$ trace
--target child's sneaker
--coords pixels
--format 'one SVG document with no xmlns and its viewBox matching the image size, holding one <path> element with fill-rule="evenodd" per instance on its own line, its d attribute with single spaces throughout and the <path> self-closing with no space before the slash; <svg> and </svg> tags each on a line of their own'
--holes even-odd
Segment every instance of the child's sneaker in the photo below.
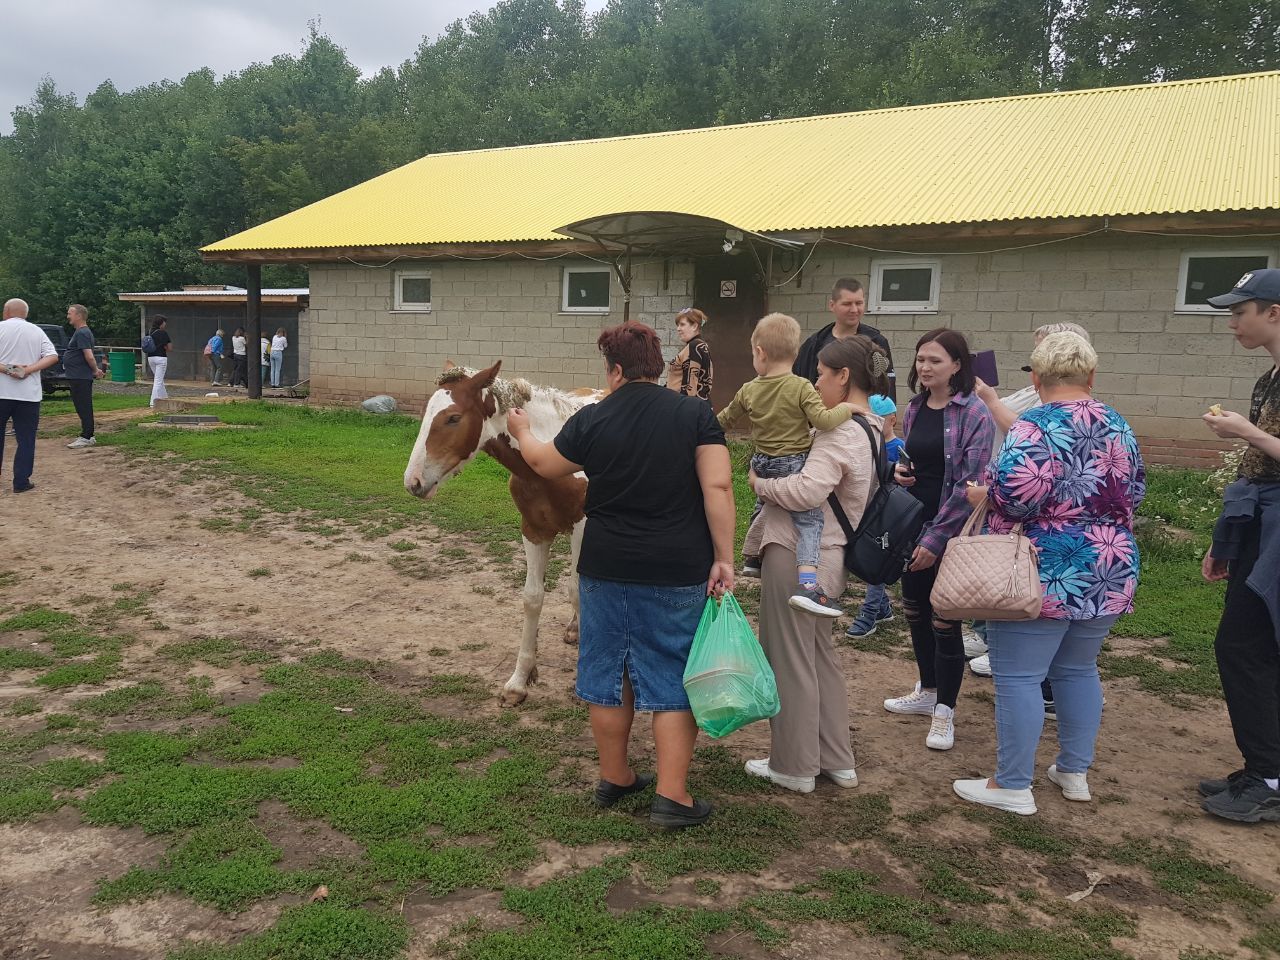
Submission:
<svg viewBox="0 0 1280 960">
<path fill-rule="evenodd" d="M 819 589 L 813 588 L 798 587 L 797 591 L 789 598 L 789 605 L 793 608 L 819 616 L 834 619 L 840 617 L 844 611 Z"/>
<path fill-rule="evenodd" d="M 882 602 L 864 601 L 857 616 L 846 632 L 846 636 L 856 639 L 866 638 L 874 634 L 879 623 L 888 621 L 893 618 L 893 610 L 891 605 L 887 599 Z"/>
<path fill-rule="evenodd" d="M 741 576 L 745 578 L 759 579 L 761 576 L 761 558 L 746 556 L 744 560 Z"/>
</svg>

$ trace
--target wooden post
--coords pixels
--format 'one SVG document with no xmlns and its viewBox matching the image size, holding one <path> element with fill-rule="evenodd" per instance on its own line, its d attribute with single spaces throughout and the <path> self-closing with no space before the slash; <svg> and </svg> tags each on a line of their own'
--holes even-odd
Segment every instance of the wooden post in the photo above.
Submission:
<svg viewBox="0 0 1280 960">
<path fill-rule="evenodd" d="M 257 264 L 249 264 L 246 269 L 247 274 L 246 301 L 247 314 L 246 335 L 246 350 L 248 397 L 259 400 L 262 395 L 261 354 L 260 342 L 261 336 L 261 266 Z"/>
</svg>

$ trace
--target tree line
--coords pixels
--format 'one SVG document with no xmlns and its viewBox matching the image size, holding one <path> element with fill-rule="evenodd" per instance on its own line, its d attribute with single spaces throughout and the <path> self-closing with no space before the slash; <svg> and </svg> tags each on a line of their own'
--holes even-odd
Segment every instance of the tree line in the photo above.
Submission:
<svg viewBox="0 0 1280 960">
<path fill-rule="evenodd" d="M 618 135 L 972 98 L 1250 72 L 1280 67 L 1280 27 L 1275 0 L 786 0 L 616 0 L 589 16 L 580 0 L 503 0 L 490 10 L 455 22 L 440 37 L 424 39 L 411 59 L 363 78 L 339 46 L 313 27 L 297 55 L 283 54 L 220 79 L 208 68 L 122 93 L 107 81 L 80 101 L 45 77 L 28 104 L 13 112 L 14 132 L 0 138 L 0 294 L 30 300 L 34 319 L 59 320 L 70 301 L 89 305 L 99 335 L 133 338 L 137 308 L 115 301 L 118 291 L 173 288 L 191 282 L 244 284 L 242 270 L 200 262 L 198 247 L 331 194 L 428 153 Z M 306 285 L 305 268 L 278 265 L 264 269 L 265 285 Z M 884 144 L 886 150 L 912 150 L 912 144 Z"/>
</svg>

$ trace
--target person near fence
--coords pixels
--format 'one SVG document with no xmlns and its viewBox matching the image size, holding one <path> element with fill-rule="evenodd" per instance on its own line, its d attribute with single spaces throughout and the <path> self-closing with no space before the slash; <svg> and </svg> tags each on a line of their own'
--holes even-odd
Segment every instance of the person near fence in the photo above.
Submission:
<svg viewBox="0 0 1280 960">
<path fill-rule="evenodd" d="M 826 512 L 819 547 L 818 570 L 822 582 L 838 596 L 847 578 L 843 564 L 846 535 L 828 506 L 828 495 L 835 494 L 852 526 L 856 528 L 876 482 L 874 457 L 865 428 L 849 419 L 832 430 L 818 431 L 801 471 L 787 476 L 763 478 L 750 471 L 748 479 L 764 506 L 756 520 L 762 545 L 760 640 L 775 674 L 782 709 L 770 721 L 770 756 L 746 762 L 747 772 L 799 793 L 812 792 L 819 774 L 841 787 L 855 787 L 858 782 L 849 730 L 848 689 L 832 638 L 832 621 L 798 614 L 790 603 L 799 535 L 788 511 L 818 508 Z M 867 336 L 833 340 L 819 351 L 817 389 L 826 408 L 832 409 L 845 402 L 866 410 L 872 393 L 887 393 L 888 355 Z M 869 416 L 873 435 L 880 436 L 881 419 Z"/>
<path fill-rule="evenodd" d="M 665 369 L 659 336 L 645 324 L 629 322 L 603 330 L 598 339 L 609 395 L 576 411 L 551 441 L 535 438 L 523 409 L 508 413 L 508 428 L 527 464 L 542 477 L 563 477 L 582 471 L 587 475 L 586 522 L 579 560 L 580 636 L 576 694 L 589 705 L 592 732 L 600 759 L 595 802 L 604 808 L 649 786 L 654 777 L 634 772 L 627 756 L 634 711 L 652 712 L 657 755 L 657 779 L 650 821 L 665 827 L 696 826 L 711 817 L 712 805 L 691 795 L 686 781 L 698 730 L 683 684 L 683 674 L 707 595 L 733 589 L 734 512 L 730 461 L 724 434 L 707 402 L 665 389 L 658 381 Z"/>
<path fill-rule="evenodd" d="M 285 329 L 280 326 L 272 338 L 270 348 L 270 385 L 275 388 L 281 387 L 281 376 L 284 358 L 284 353 L 288 346 L 288 342 Z"/>
<path fill-rule="evenodd" d="M 211 385 L 219 387 L 221 378 L 224 352 L 224 330 L 219 327 L 207 343 L 204 352 L 210 363 L 211 377 Z"/>
<path fill-rule="evenodd" d="M 925 745 L 934 750 L 950 750 L 954 744 L 954 714 L 965 666 L 961 623 L 936 616 L 929 598 L 947 541 L 958 534 L 970 512 L 965 493 L 967 482 L 978 480 L 991 457 L 993 434 L 992 419 L 984 404 L 973 395 L 975 380 L 970 349 L 962 332 L 940 327 L 925 334 L 917 341 L 909 385 L 914 392 L 903 417 L 903 432 L 906 443 L 894 472 L 899 483 L 908 488 L 924 508 L 926 522 L 902 582 L 903 605 L 920 678 L 911 694 L 884 700 L 884 708 L 893 713 L 930 715 L 932 719 Z"/>
<path fill-rule="evenodd" d="M 87 324 L 89 310 L 81 304 L 73 304 L 67 308 L 67 320 L 74 330 L 64 350 L 63 367 L 74 408 L 80 420 L 81 431 L 79 436 L 66 445 L 71 449 L 80 449 L 96 445 L 93 400 L 94 381 L 104 376 L 105 372 L 99 365 L 94 352 L 95 342 L 93 334 Z"/>
<path fill-rule="evenodd" d="M 1025 621 L 989 621 L 987 631 L 996 692 L 997 761 L 993 777 L 954 781 L 955 794 L 972 802 L 1024 815 L 1037 812 L 1031 788 L 1037 748 L 1045 719 L 1040 684 L 1048 677 L 1056 697 L 1058 755 L 1046 774 L 1068 800 L 1090 801 L 1087 772 L 1092 764 L 1104 703 L 1096 658 L 1117 616 L 1132 610 L 1139 571 L 1139 555 L 1132 520 L 1145 492 L 1145 470 L 1133 430 L 1119 413 L 1091 396 L 1098 357 L 1089 342 L 1073 332 L 1057 332 L 1045 337 L 1031 355 L 1032 379 L 1043 402 L 1015 421 L 982 483 L 970 486 L 966 494 L 973 507 L 989 501 L 988 531 L 1005 533 L 1019 523 L 1038 553 L 1043 597 L 1039 618 Z"/>
<path fill-rule="evenodd" d="M 1247 350 L 1266 350 L 1274 364 L 1253 386 L 1248 417 L 1215 405 L 1202 419 L 1217 437 L 1247 441 L 1237 480 L 1226 488 L 1222 513 L 1215 526 L 1212 545 L 1202 561 L 1202 574 L 1207 581 L 1228 580 L 1224 607 L 1214 647 L 1231 726 L 1245 766 L 1225 778 L 1201 781 L 1202 808 L 1215 816 L 1240 822 L 1280 821 L 1280 371 L 1280 269 L 1266 269 L 1245 274 L 1230 292 L 1208 300 L 1211 305 L 1232 310 L 1228 324 L 1237 342 Z"/>
<path fill-rule="evenodd" d="M 153 378 L 149 407 L 154 408 L 157 400 L 166 399 L 168 395 L 165 383 L 169 354 L 172 348 L 172 340 L 166 329 L 168 320 L 163 316 L 157 316 L 153 320 L 149 335 L 151 342 L 151 348 L 147 355 L 147 364 Z"/>
<path fill-rule="evenodd" d="M 3 469 L 4 435 L 11 419 L 13 423 L 16 446 L 12 472 L 12 486 L 15 493 L 28 492 L 36 487 L 31 478 L 34 467 L 36 439 L 43 393 L 40 372 L 57 364 L 59 354 L 47 335 L 36 325 L 28 322 L 28 304 L 21 299 L 13 298 L 5 302 L 0 320 L 0 473 Z"/>
</svg>

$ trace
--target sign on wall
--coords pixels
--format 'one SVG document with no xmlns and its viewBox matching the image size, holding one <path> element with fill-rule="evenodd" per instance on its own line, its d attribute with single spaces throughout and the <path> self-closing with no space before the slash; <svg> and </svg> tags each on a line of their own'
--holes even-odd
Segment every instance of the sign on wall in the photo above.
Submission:
<svg viewBox="0 0 1280 960">
<path fill-rule="evenodd" d="M 720 298 L 737 298 L 737 280 L 720 280 Z"/>
</svg>

